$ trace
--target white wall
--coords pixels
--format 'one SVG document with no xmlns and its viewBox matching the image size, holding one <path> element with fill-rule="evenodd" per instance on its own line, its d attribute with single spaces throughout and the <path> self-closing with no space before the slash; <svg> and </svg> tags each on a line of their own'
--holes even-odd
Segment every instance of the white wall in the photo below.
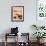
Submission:
<svg viewBox="0 0 46 46">
<path fill-rule="evenodd" d="M 14 27 L 18 26 L 20 30 L 18 31 L 23 32 L 28 32 L 32 30 L 29 30 L 30 25 L 35 24 L 36 24 L 36 0 L 13 0 L 15 1 L 11 0 L 1 0 L 0 3 L 0 33 L 4 32 L 3 28 L 4 29 Z M 15 5 L 22 6 L 20 5 L 24 6 L 24 22 L 11 22 L 11 6 L 17 6 Z"/>
<path fill-rule="evenodd" d="M 32 35 L 32 31 L 33 32 L 30 27 L 32 24 L 36 24 L 36 0 L 0 0 L 0 33 L 1 35 L 4 31 L 5 33 L 5 30 L 12 27 L 17 27 L 15 26 L 19 27 L 19 32 L 30 32 L 31 36 Z M 11 6 L 18 6 L 16 5 L 20 6 L 24 6 L 24 22 L 11 22 Z"/>
</svg>

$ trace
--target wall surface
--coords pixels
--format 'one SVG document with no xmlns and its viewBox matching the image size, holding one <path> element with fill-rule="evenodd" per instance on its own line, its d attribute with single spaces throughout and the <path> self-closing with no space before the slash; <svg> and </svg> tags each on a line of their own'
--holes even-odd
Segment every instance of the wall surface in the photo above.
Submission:
<svg viewBox="0 0 46 46">
<path fill-rule="evenodd" d="M 33 32 L 31 28 L 29 27 L 33 24 L 36 24 L 36 0 L 0 0 L 0 34 L 4 34 L 2 33 L 6 32 L 7 29 L 13 27 L 19 27 L 19 32 L 29 32 L 30 34 L 30 36 L 32 36 L 32 32 Z M 11 6 L 24 6 L 24 22 L 11 22 Z"/>
</svg>

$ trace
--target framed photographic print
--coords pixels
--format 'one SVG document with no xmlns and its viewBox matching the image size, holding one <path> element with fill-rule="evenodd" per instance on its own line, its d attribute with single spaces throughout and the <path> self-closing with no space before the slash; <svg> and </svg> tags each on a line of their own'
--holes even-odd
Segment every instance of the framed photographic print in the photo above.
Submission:
<svg viewBox="0 0 46 46">
<path fill-rule="evenodd" d="M 16 22 L 20 22 L 24 21 L 24 6 L 12 6 L 11 9 L 11 21 Z"/>
<path fill-rule="evenodd" d="M 37 5 L 36 3 L 36 9 L 37 11 L 36 14 L 37 12 L 36 17 L 36 24 L 39 25 L 44 25 L 42 26 L 46 25 L 46 0 L 38 0 L 36 1 Z"/>
</svg>

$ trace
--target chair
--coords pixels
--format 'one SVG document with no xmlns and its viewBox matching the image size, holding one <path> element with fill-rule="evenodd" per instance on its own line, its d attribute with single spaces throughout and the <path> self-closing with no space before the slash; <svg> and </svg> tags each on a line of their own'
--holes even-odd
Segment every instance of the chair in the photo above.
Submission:
<svg viewBox="0 0 46 46">
<path fill-rule="evenodd" d="M 20 43 L 19 41 L 19 46 L 30 46 L 29 39 L 29 33 L 21 33 L 21 38 L 22 36 L 21 40 L 22 40 Z M 25 41 L 23 41 L 23 40 L 24 40 Z"/>
</svg>

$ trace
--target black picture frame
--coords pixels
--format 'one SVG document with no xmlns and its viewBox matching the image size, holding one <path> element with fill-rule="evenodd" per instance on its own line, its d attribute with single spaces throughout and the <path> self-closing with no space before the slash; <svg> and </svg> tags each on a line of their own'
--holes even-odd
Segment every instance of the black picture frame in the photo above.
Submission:
<svg viewBox="0 0 46 46">
<path fill-rule="evenodd" d="M 24 20 L 24 6 L 11 6 L 11 21 L 14 22 L 23 22 Z M 15 17 L 14 18 L 14 16 L 15 16 Z"/>
</svg>

